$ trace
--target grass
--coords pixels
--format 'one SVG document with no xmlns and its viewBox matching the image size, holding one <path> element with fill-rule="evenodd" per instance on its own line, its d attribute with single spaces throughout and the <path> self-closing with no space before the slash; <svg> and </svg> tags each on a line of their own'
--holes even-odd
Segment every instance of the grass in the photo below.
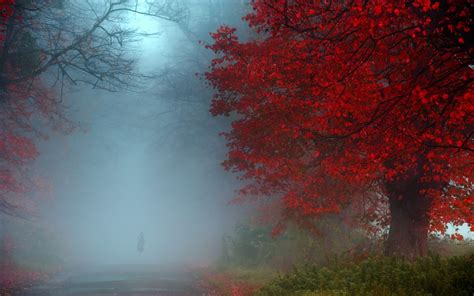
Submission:
<svg viewBox="0 0 474 296">
<path fill-rule="evenodd" d="M 279 276 L 257 291 L 254 295 L 263 296 L 271 295 L 275 296 L 282 295 L 308 296 L 321 295 L 371 295 L 375 296 L 412 295 L 440 295 L 461 295 L 471 296 L 474 292 L 474 254 L 465 256 L 445 258 L 436 256 L 421 258 L 413 262 L 410 262 L 395 258 L 371 258 L 356 264 L 352 263 L 335 264 L 331 266 L 321 267 L 307 265 L 296 269 L 288 274 Z"/>
</svg>

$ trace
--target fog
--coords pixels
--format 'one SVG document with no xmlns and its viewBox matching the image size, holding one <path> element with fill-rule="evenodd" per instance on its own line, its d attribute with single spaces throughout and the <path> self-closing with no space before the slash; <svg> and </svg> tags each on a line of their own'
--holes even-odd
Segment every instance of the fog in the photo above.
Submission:
<svg viewBox="0 0 474 296">
<path fill-rule="evenodd" d="M 472 40 L 468 34 L 473 29 L 466 3 L 441 3 L 362 1 L 170 0 L 0 0 L 0 294 L 29 296 L 98 295 L 275 295 L 377 294 L 394 291 L 408 296 L 472 291 L 469 270 L 474 257 L 472 155 L 472 78 Z"/>
<path fill-rule="evenodd" d="M 220 163 L 225 158 L 225 144 L 218 132 L 227 129 L 227 123 L 213 119 L 207 111 L 209 101 L 199 102 L 184 110 L 177 99 L 168 94 L 163 76 L 173 72 L 173 68 L 186 62 L 186 46 L 192 51 L 201 46 L 201 64 L 207 64 L 208 53 L 197 41 L 208 36 L 198 36 L 192 42 L 183 34 L 179 24 L 146 16 L 134 15 L 129 18 L 129 26 L 143 32 L 160 34 L 147 37 L 132 45 L 138 60 L 140 72 L 158 76 L 144 81 L 138 89 L 112 92 L 80 86 L 72 87 L 64 98 L 68 118 L 73 122 L 75 130 L 67 135 L 50 131 L 48 140 L 38 143 L 40 155 L 33 166 L 34 175 L 40 177 L 52 189 L 35 194 L 40 201 L 36 221 L 51 233 L 56 242 L 56 252 L 66 265 L 115 264 L 207 264 L 218 256 L 222 234 L 230 231 L 246 209 L 228 204 L 238 185 L 235 177 L 224 171 Z M 144 232 L 146 250 L 142 253 L 136 252 L 139 232 Z M 187 78 L 197 80 L 189 83 L 202 84 L 195 75 L 196 67 L 183 65 L 188 69 Z M 203 17 L 196 8 L 189 15 L 189 22 Z M 208 94 L 197 94 L 197 101 Z"/>
</svg>

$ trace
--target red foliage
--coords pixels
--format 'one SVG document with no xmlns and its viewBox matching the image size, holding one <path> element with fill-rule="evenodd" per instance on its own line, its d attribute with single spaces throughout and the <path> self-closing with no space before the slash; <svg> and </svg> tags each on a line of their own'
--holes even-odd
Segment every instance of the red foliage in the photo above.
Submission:
<svg viewBox="0 0 474 296">
<path fill-rule="evenodd" d="M 45 279 L 45 275 L 39 272 L 25 270 L 15 265 L 0 265 L 0 293 L 6 293 L 15 291 L 24 287 L 32 284 L 38 281 Z"/>
<path fill-rule="evenodd" d="M 0 101 L 2 105 L 0 112 L 0 212 L 16 216 L 19 208 L 26 210 L 30 201 L 22 197 L 35 186 L 34 182 L 29 182 L 29 176 L 27 170 L 29 163 L 36 158 L 38 154 L 34 142 L 34 138 L 43 135 L 31 125 L 32 121 L 42 117 L 53 124 L 56 129 L 62 121 L 62 112 L 54 93 L 45 87 L 40 77 L 33 77 L 29 79 L 19 79 L 21 70 L 11 63 L 11 59 L 2 55 L 1 59 L 1 77 L 8 77 L 8 81 L 17 81 L 9 84 L 0 83 Z M 22 20 L 15 11 L 15 0 L 0 0 L 0 55 L 3 54 L 7 32 L 4 28 L 8 25 L 20 25 Z M 10 54 L 13 50 L 9 44 Z"/>
<path fill-rule="evenodd" d="M 210 271 L 205 271 L 202 275 L 200 286 L 205 289 L 208 294 L 206 295 L 215 296 L 221 296 L 225 295 L 232 296 L 244 296 L 251 295 L 260 287 L 254 284 L 244 282 L 236 279 L 231 275 L 227 273 L 223 272 L 219 273 Z"/>
<path fill-rule="evenodd" d="M 12 8 L 15 3 L 15 0 L 0 0 L 0 19 L 3 21 L 7 19 L 13 14 L 13 10 Z"/>
<path fill-rule="evenodd" d="M 5 38 L 5 34 L 4 29 L 5 31 L 5 25 L 10 17 L 13 15 L 13 8 L 12 8 L 15 3 L 15 0 L 0 0 L 0 42 L 4 40 Z"/>
<path fill-rule="evenodd" d="M 0 115 L 0 213 L 17 214 L 17 209 L 24 206 L 25 199 L 19 199 L 18 195 L 27 192 L 27 187 L 24 178 L 24 168 L 26 164 L 37 156 L 37 150 L 31 138 L 23 135 L 20 131 L 30 130 L 27 123 L 32 113 L 29 107 L 29 103 L 32 98 L 47 98 L 43 96 L 38 96 L 37 93 L 31 91 L 39 81 L 28 81 L 28 85 L 21 83 L 10 85 L 2 85 L 0 100 L 2 104 L 2 109 Z M 0 295 L 9 295 L 15 291 L 43 278 L 44 280 L 44 275 L 38 272 L 25 270 L 14 263 L 12 257 L 14 246 L 11 237 L 4 233 L 0 241 Z M 0 0 L 0 42 L 5 41 L 5 27 L 13 13 L 14 0 Z M 2 75 L 14 75 L 15 70 L 9 69 L 8 61 L 3 61 Z M 43 104 L 44 99 L 37 99 L 39 105 Z"/>
<path fill-rule="evenodd" d="M 46 275 L 40 272 L 32 271 L 22 268 L 15 264 L 11 258 L 12 253 L 14 248 L 14 244 L 11 238 L 7 234 L 1 239 L 0 254 L 0 295 L 9 295 L 15 291 L 21 289 L 38 281 L 46 279 Z"/>
<path fill-rule="evenodd" d="M 0 211 L 9 214 L 15 214 L 19 208 L 26 209 L 27 205 L 30 201 L 24 198 L 34 188 L 42 190 L 36 180 L 32 180 L 28 170 L 30 164 L 38 155 L 35 143 L 36 136 L 45 137 L 31 126 L 32 120 L 37 120 L 41 117 L 51 121 L 60 116 L 60 111 L 54 100 L 54 96 L 44 89 L 40 79 L 37 78 L 27 83 L 18 83 L 7 87 L 5 92 L 2 97 L 4 101 L 3 109 L 0 116 Z"/>
<path fill-rule="evenodd" d="M 415 175 L 424 185 L 421 193 L 430 197 L 431 230 L 444 231 L 447 222 L 474 224 L 473 184 L 474 170 L 474 123 L 472 5 L 471 1 L 440 1 L 420 0 L 410 1 L 378 0 L 374 1 L 257 0 L 253 3 L 254 11 L 245 18 L 257 34 L 256 40 L 240 41 L 234 29 L 223 25 L 213 36 L 215 43 L 208 47 L 217 54 L 206 77 L 217 90 L 211 110 L 214 115 L 235 115 L 231 131 L 225 134 L 230 152 L 224 164 L 227 169 L 242 173 L 242 178 L 254 181 L 240 190 L 243 195 L 280 196 L 285 209 L 282 220 L 294 218 L 300 221 L 327 213 L 338 212 L 350 203 L 365 220 L 378 222 L 381 226 L 387 223 L 385 185 Z"/>
</svg>

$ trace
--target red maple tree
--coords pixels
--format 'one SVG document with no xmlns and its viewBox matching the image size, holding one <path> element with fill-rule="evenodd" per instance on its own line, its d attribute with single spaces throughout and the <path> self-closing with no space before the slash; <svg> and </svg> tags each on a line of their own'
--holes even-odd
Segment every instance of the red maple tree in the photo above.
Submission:
<svg viewBox="0 0 474 296">
<path fill-rule="evenodd" d="M 21 131 L 31 114 L 27 107 L 30 96 L 36 95 L 30 89 L 38 83 L 34 80 L 26 87 L 22 83 L 14 84 L 5 84 L 4 80 L 0 78 L 0 205 L 0 214 L 19 215 L 18 209 L 25 206 L 25 199 L 20 198 L 27 190 L 27 185 L 24 181 L 24 176 L 26 164 L 37 156 L 37 151 L 30 137 L 23 135 Z M 38 279 L 41 274 L 22 269 L 13 262 L 11 254 L 15 244 L 5 229 L 0 237 L 0 294 L 5 293 L 7 294 L 20 286 Z M 8 28 L 8 24 L 13 22 L 15 0 L 0 0 L 0 53 L 4 52 L 4 46 Z M 2 54 L 1 62 L 3 78 L 3 74 L 15 75 L 17 69 L 11 66 Z M 38 100 L 39 103 L 45 100 Z"/>
<path fill-rule="evenodd" d="M 33 119 L 42 117 L 52 121 L 60 117 L 61 112 L 54 95 L 50 89 L 46 88 L 40 77 L 33 77 L 29 79 L 17 79 L 28 66 L 17 61 L 15 47 L 20 45 L 10 41 L 13 27 L 22 25 L 22 19 L 14 0 L 1 0 L 0 5 L 0 111 L 0 214 L 15 215 L 26 215 L 22 212 L 28 211 L 31 201 L 27 197 L 27 193 L 35 186 L 29 181 L 28 170 L 30 162 L 36 158 L 38 154 L 34 141 L 35 137 L 41 134 L 32 126 Z"/>
<path fill-rule="evenodd" d="M 281 221 L 292 219 L 307 226 L 324 213 L 337 213 L 350 207 L 369 225 L 390 228 L 385 252 L 412 257 L 427 254 L 427 235 L 431 231 L 445 231 L 447 223 L 473 225 L 474 124 L 472 2 L 449 0 L 438 1 L 422 0 L 405 1 L 385 0 L 364 1 L 360 0 L 329 1 L 311 0 L 255 0 L 253 4 L 254 11 L 245 17 L 257 36 L 250 40 L 240 41 L 235 29 L 223 25 L 213 36 L 215 42 L 208 47 L 217 54 L 206 77 L 216 90 L 211 110 L 214 115 L 231 115 L 234 119 L 231 131 L 225 134 L 230 152 L 224 164 L 227 169 L 240 172 L 243 179 L 252 181 L 240 191 L 243 195 L 277 196 L 283 205 Z"/>
</svg>

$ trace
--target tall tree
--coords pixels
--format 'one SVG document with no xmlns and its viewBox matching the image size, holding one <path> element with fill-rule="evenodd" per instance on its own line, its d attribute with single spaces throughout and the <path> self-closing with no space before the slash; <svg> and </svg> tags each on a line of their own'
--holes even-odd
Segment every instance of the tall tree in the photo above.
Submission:
<svg viewBox="0 0 474 296">
<path fill-rule="evenodd" d="M 241 173 L 242 178 L 253 181 L 240 192 L 245 195 L 277 196 L 284 205 L 281 220 L 294 219 L 306 226 L 325 213 L 338 212 L 350 206 L 367 225 L 389 227 L 386 254 L 412 257 L 426 255 L 428 231 L 445 231 L 447 223 L 474 225 L 474 125 L 472 5 L 470 1 L 429 1 L 424 0 L 404 1 L 381 0 L 373 1 L 352 1 L 255 0 L 253 4 L 254 11 L 245 18 L 258 35 L 255 39 L 245 42 L 240 41 L 234 28 L 223 26 L 213 36 L 216 42 L 209 47 L 217 54 L 206 77 L 217 90 L 212 106 L 213 115 L 236 115 L 231 131 L 225 134 L 230 151 L 224 167 Z"/>
<path fill-rule="evenodd" d="M 81 84 L 110 91 L 117 91 L 137 86 L 147 77 L 136 70 L 136 56 L 129 46 L 145 35 L 132 28 L 128 21 L 130 15 L 144 15 L 172 21 L 180 20 L 183 11 L 170 0 L 147 1 L 145 6 L 133 0 L 80 1 L 60 0 L 9 0 L 0 2 L 0 213 L 18 214 L 20 196 L 24 196 L 31 188 L 27 181 L 29 162 L 35 158 L 37 154 L 34 143 L 37 136 L 42 136 L 41 127 L 46 123 L 55 128 L 69 128 L 69 123 L 63 113 L 63 97 L 68 86 Z"/>
<path fill-rule="evenodd" d="M 208 32 L 217 30 L 219 26 L 223 22 L 244 28 L 245 23 L 241 19 L 242 14 L 247 13 L 249 6 L 242 1 L 230 0 L 210 0 L 206 1 L 194 0 L 181 0 L 180 2 L 187 12 L 187 18 L 175 24 L 178 30 L 174 44 L 169 45 L 173 50 L 173 57 L 164 66 L 156 88 L 161 102 L 165 103 L 166 110 L 160 111 L 158 119 L 165 123 L 160 129 L 160 133 L 166 133 L 166 140 L 172 132 L 183 143 L 183 147 L 191 147 L 196 151 L 198 146 L 207 152 L 221 146 L 222 140 L 217 135 L 221 127 L 228 124 L 228 120 L 220 118 L 210 118 L 208 113 L 212 91 L 207 86 L 206 82 L 196 77 L 196 73 L 201 73 L 205 71 L 213 57 L 212 53 L 203 47 L 202 43 L 213 42 Z"/>
</svg>

